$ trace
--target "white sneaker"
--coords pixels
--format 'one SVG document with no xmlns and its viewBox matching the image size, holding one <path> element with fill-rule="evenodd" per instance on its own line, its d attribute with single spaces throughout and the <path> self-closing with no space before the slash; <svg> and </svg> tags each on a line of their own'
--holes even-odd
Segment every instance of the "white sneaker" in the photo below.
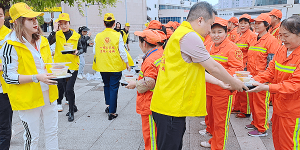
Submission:
<svg viewBox="0 0 300 150">
<path fill-rule="evenodd" d="M 58 111 L 58 112 L 62 112 L 63 110 L 63 108 L 61 104 L 59 104 L 57 105 Z"/>
<path fill-rule="evenodd" d="M 200 123 L 201 125 L 206 126 L 206 125 L 205 121 L 201 121 Z"/>
<path fill-rule="evenodd" d="M 81 80 L 83 79 L 83 75 L 82 74 L 78 74 L 77 78 Z"/>
<path fill-rule="evenodd" d="M 201 142 L 200 145 L 203 147 L 210 148 L 211 146 L 212 145 L 208 143 L 210 142 L 203 141 L 205 142 Z"/>
<path fill-rule="evenodd" d="M 208 133 L 207 132 L 206 129 L 202 129 L 204 130 L 200 130 L 199 133 L 200 135 L 204 135 Z"/>
</svg>

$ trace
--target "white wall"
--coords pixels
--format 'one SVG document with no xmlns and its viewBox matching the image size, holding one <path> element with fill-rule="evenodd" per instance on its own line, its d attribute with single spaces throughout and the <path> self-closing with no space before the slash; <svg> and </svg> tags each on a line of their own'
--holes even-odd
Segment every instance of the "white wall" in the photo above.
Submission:
<svg viewBox="0 0 300 150">
<path fill-rule="evenodd" d="M 147 10 L 147 14 L 150 18 L 151 17 L 152 20 L 155 20 L 155 17 L 157 21 L 158 19 L 159 4 L 158 1 L 160 0 L 145 0 L 147 1 L 146 4 L 147 2 L 147 7 L 148 7 L 152 10 Z M 156 4 L 156 9 L 155 7 Z"/>
</svg>

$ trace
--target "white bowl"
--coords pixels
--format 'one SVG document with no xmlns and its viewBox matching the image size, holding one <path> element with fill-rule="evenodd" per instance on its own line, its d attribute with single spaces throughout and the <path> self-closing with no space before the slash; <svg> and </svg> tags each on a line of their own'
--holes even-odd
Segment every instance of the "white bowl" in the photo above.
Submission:
<svg viewBox="0 0 300 150">
<path fill-rule="evenodd" d="M 61 66 L 57 67 L 58 66 L 50 68 L 51 72 L 52 70 L 53 76 L 66 76 L 67 74 L 67 73 L 69 66 L 64 66 L 63 68 L 59 67 Z"/>
</svg>

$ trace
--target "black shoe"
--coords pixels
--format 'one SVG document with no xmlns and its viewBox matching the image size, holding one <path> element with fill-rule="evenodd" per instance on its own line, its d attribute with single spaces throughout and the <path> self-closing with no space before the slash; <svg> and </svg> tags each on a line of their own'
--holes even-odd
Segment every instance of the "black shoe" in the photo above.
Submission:
<svg viewBox="0 0 300 150">
<path fill-rule="evenodd" d="M 109 107 L 107 107 L 106 106 L 105 113 L 109 113 Z"/>
<path fill-rule="evenodd" d="M 118 117 L 118 114 L 108 114 L 108 120 L 111 120 Z"/>
<path fill-rule="evenodd" d="M 77 112 L 78 110 L 76 105 L 74 105 L 74 112 Z"/>
<path fill-rule="evenodd" d="M 65 114 L 67 115 L 65 116 L 69 116 L 69 112 Z"/>
<path fill-rule="evenodd" d="M 70 122 L 72 122 L 74 119 L 74 113 L 69 113 L 68 120 Z"/>
</svg>

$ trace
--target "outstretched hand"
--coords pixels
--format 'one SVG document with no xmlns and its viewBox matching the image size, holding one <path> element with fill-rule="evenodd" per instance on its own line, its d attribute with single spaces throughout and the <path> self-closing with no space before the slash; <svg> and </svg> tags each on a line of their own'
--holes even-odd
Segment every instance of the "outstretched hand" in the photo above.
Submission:
<svg viewBox="0 0 300 150">
<path fill-rule="evenodd" d="M 257 86 L 255 88 L 247 91 L 245 91 L 249 93 L 256 92 L 265 91 L 269 91 L 269 86 L 267 84 L 257 83 L 252 83 L 253 86 Z"/>
<path fill-rule="evenodd" d="M 38 80 L 39 81 L 44 83 L 48 85 L 56 85 L 57 83 L 58 82 L 54 80 L 50 80 L 53 78 L 57 78 L 51 73 L 43 73 L 45 74 L 40 74 L 36 75 L 36 76 Z"/>
</svg>

